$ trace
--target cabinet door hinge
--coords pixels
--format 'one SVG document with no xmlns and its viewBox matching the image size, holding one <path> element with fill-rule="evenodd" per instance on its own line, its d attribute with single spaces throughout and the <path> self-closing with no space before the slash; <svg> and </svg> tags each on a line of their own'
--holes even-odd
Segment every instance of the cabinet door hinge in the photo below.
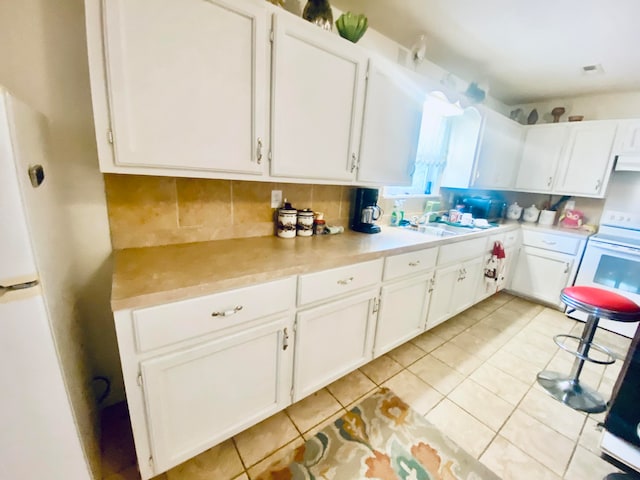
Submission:
<svg viewBox="0 0 640 480">
<path fill-rule="evenodd" d="M 151 455 L 148 460 L 149 466 L 153 471 L 153 458 Z"/>
<path fill-rule="evenodd" d="M 289 338 L 288 329 L 286 328 L 284 328 L 283 333 L 283 338 L 282 347 L 283 351 L 287 350 L 287 349 L 289 345 Z"/>
<path fill-rule="evenodd" d="M 298 322 L 297 318 L 294 322 L 293 326 L 293 330 L 294 334 L 297 333 Z"/>
<path fill-rule="evenodd" d="M 267 155 L 267 159 L 271 164 L 272 158 L 272 151 L 270 150 Z"/>
<path fill-rule="evenodd" d="M 272 42 L 274 41 L 274 32 L 275 31 L 271 30 L 269 32 L 269 41 Z"/>
<path fill-rule="evenodd" d="M 114 143 L 114 139 L 112 130 L 110 129 L 108 129 L 107 132 L 107 139 L 110 144 L 112 144 Z"/>
<path fill-rule="evenodd" d="M 137 382 L 138 386 L 142 387 L 143 385 L 143 378 L 141 373 L 138 373 L 137 378 Z"/>
</svg>

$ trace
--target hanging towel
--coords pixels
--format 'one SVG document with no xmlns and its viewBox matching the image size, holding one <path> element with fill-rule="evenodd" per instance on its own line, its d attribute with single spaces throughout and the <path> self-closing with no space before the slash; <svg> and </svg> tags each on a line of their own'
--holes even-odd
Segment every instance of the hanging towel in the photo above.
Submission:
<svg viewBox="0 0 640 480">
<path fill-rule="evenodd" d="M 503 288 L 505 281 L 505 257 L 506 257 L 503 244 L 499 241 L 495 241 L 492 251 L 492 255 L 485 264 L 484 273 L 485 287 L 487 292 L 494 293 Z"/>
</svg>

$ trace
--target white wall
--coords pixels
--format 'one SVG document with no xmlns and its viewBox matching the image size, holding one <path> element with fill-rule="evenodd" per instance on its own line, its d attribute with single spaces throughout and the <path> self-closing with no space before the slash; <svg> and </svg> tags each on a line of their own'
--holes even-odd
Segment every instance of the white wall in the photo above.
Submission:
<svg viewBox="0 0 640 480">
<path fill-rule="evenodd" d="M 89 88 L 84 23 L 84 8 L 82 0 L 3 0 L 0 4 L 0 83 L 20 98 L 47 116 L 50 123 L 52 157 L 50 178 L 57 179 L 56 187 L 62 197 L 68 225 L 67 239 L 73 246 L 75 257 L 68 260 L 74 285 L 69 293 L 70 315 L 52 326 L 64 373 L 83 443 L 95 476 L 99 477 L 100 465 L 97 418 L 91 379 L 95 373 L 116 377 L 116 396 L 120 374 L 109 303 L 111 270 L 109 263 L 111 249 L 102 176 L 98 170 Z"/>
</svg>

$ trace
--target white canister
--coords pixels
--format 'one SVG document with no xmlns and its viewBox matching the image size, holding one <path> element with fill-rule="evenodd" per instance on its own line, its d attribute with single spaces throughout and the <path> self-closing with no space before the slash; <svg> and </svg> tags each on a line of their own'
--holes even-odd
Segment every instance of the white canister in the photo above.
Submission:
<svg viewBox="0 0 640 480">
<path fill-rule="evenodd" d="M 277 232 L 277 236 L 283 238 L 295 238 L 296 234 L 297 226 L 297 210 L 295 209 L 280 208 L 278 211 Z"/>
<path fill-rule="evenodd" d="M 539 225 L 547 226 L 551 226 L 553 225 L 555 221 L 556 211 L 548 210 L 542 210 L 540 213 L 539 219 L 538 221 Z"/>
<path fill-rule="evenodd" d="M 313 211 L 310 209 L 306 209 L 297 211 L 297 235 L 304 237 L 311 236 L 313 235 L 314 215 Z"/>
</svg>

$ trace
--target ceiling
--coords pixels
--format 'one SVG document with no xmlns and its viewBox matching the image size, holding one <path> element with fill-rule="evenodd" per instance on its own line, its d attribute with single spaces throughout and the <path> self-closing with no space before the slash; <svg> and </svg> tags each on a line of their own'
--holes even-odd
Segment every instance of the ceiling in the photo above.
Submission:
<svg viewBox="0 0 640 480">
<path fill-rule="evenodd" d="M 423 33 L 426 37 L 426 58 L 462 78 L 488 86 L 490 95 L 509 105 L 539 101 L 545 99 L 608 92 L 640 91 L 640 0 L 376 0 L 331 0 L 331 4 L 341 10 L 367 14 L 369 26 L 410 49 Z M 584 74 L 582 66 L 601 64 L 604 74 Z"/>
</svg>

